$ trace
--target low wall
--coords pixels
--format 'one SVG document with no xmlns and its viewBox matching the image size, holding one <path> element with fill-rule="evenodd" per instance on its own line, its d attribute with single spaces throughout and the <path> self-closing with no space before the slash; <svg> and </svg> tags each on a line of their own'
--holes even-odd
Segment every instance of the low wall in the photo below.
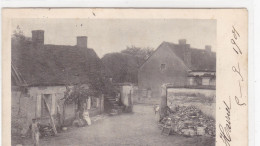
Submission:
<svg viewBox="0 0 260 146">
<path fill-rule="evenodd" d="M 213 97 L 216 95 L 216 90 L 210 89 L 202 89 L 186 88 L 168 88 L 167 90 L 167 94 L 170 95 L 178 95 L 193 96 L 198 96 Z"/>
<path fill-rule="evenodd" d="M 205 114 L 208 116 L 215 118 L 216 116 L 216 90 L 206 89 L 199 89 L 181 88 L 171 88 L 167 90 L 167 105 L 172 108 L 176 107 L 177 106 L 194 106 L 199 109 Z"/>
<path fill-rule="evenodd" d="M 159 105 L 160 103 L 160 98 L 134 98 L 134 102 L 132 103 L 136 104 L 140 104 L 155 105 Z"/>
</svg>

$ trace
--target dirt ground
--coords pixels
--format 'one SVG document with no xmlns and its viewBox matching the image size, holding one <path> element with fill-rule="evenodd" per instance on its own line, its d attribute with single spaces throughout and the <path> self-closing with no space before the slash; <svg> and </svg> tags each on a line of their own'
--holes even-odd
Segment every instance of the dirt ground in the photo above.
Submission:
<svg viewBox="0 0 260 146">
<path fill-rule="evenodd" d="M 80 128 L 70 128 L 65 132 L 60 133 L 55 137 L 45 138 L 40 140 L 40 146 L 55 146 L 59 145 L 64 146 L 82 146 L 93 145 L 98 146 L 102 145 L 109 146 L 120 146 L 124 145 L 133 146 L 182 146 L 214 146 L 215 140 L 214 138 L 201 136 L 191 137 L 186 137 L 174 135 L 167 136 L 163 136 L 156 123 L 156 117 L 153 111 L 153 107 L 150 105 L 146 105 L 140 104 L 134 106 L 133 113 L 129 114 L 122 114 L 118 116 L 106 117 L 99 120 L 95 122 L 91 126 Z M 27 139 L 23 139 L 22 142 L 23 145 L 32 145 L 31 140 Z"/>
</svg>

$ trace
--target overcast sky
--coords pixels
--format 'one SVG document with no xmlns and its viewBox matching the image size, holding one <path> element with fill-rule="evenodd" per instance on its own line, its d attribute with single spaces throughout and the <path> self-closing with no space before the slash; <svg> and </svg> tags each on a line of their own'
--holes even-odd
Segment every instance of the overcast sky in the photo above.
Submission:
<svg viewBox="0 0 260 146">
<path fill-rule="evenodd" d="M 76 45 L 76 36 L 88 36 L 88 47 L 94 49 L 100 58 L 106 53 L 115 52 L 119 52 L 128 46 L 149 47 L 156 49 L 163 41 L 177 43 L 179 39 L 187 39 L 187 42 L 194 48 L 204 49 L 206 45 L 211 45 L 214 52 L 216 49 L 216 20 L 212 20 L 170 19 L 120 19 L 46 19 L 14 19 L 12 22 L 12 29 L 15 30 L 18 25 L 27 37 L 31 37 L 31 31 L 40 29 L 45 31 L 45 44 L 70 45 Z"/>
</svg>

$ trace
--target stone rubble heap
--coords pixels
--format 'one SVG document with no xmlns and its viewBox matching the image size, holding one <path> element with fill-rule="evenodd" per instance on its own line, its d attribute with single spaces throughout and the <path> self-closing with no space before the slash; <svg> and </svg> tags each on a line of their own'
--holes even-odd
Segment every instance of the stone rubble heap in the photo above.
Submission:
<svg viewBox="0 0 260 146">
<path fill-rule="evenodd" d="M 38 126 L 41 127 L 39 129 L 40 135 L 41 137 L 45 137 L 54 136 L 54 134 L 53 130 L 51 126 L 43 125 Z"/>
<path fill-rule="evenodd" d="M 191 136 L 202 135 L 215 137 L 215 120 L 205 115 L 198 109 L 192 106 L 187 106 L 189 107 L 183 106 L 179 106 L 167 114 L 169 115 L 165 117 L 161 120 L 160 121 L 158 125 L 159 125 L 160 129 L 166 128 L 170 129 L 170 133 L 173 134 L 177 134 L 187 136 Z"/>
</svg>

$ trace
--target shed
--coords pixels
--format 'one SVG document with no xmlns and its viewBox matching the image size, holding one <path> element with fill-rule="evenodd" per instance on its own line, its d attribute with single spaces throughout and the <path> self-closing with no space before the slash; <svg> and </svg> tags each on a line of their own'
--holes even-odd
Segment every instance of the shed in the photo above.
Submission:
<svg viewBox="0 0 260 146">
<path fill-rule="evenodd" d="M 77 105 L 73 104 L 64 104 L 64 94 L 71 88 L 76 85 L 80 85 L 88 87 L 93 83 L 98 81 L 102 81 L 102 77 L 104 76 L 104 67 L 101 61 L 93 49 L 87 47 L 87 37 L 77 37 L 77 45 L 73 46 L 63 45 L 48 45 L 44 44 L 44 30 L 37 30 L 32 32 L 32 40 L 28 39 L 12 38 L 11 47 L 12 52 L 11 61 L 12 68 L 11 72 L 12 92 L 12 132 L 19 133 L 24 133 L 31 123 L 32 118 L 39 118 L 42 123 L 50 123 L 50 119 L 48 113 L 53 117 L 56 124 L 62 123 L 63 124 L 69 124 L 75 116 Z M 46 105 L 45 100 L 49 108 L 49 112 Z"/>
</svg>

